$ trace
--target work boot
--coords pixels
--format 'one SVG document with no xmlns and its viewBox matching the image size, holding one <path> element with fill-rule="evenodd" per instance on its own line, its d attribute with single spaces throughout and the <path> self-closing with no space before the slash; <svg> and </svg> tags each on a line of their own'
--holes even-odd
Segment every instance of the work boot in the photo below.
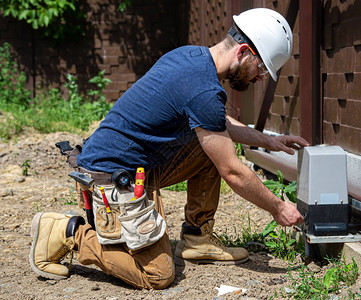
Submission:
<svg viewBox="0 0 361 300">
<path fill-rule="evenodd" d="M 174 260 L 175 264 L 183 266 L 188 262 L 189 263 L 198 264 L 203 263 L 225 265 L 238 265 L 248 260 L 249 253 L 246 249 L 238 247 L 225 247 L 213 233 L 214 220 L 210 220 L 200 228 L 189 226 L 183 223 L 181 236 L 181 240 L 177 245 L 175 252 L 175 256 Z"/>
<path fill-rule="evenodd" d="M 74 238 L 75 232 L 79 225 L 86 224 L 83 218 L 79 216 L 71 216 L 55 213 L 45 213 L 39 212 L 34 216 L 31 227 L 31 235 L 33 238 L 29 259 L 30 265 L 34 272 L 46 278 L 58 280 L 67 278 L 70 270 L 60 262 L 68 253 L 74 251 L 75 243 Z"/>
</svg>

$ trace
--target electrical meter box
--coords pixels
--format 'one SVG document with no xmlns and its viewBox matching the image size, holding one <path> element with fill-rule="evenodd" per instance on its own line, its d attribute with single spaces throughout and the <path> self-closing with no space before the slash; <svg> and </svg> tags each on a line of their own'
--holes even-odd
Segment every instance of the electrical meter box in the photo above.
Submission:
<svg viewBox="0 0 361 300">
<path fill-rule="evenodd" d="M 342 235 L 347 234 L 348 230 L 349 214 L 347 184 L 347 173 L 346 154 L 342 148 L 338 146 L 326 146 L 321 145 L 306 147 L 298 151 L 297 197 L 297 208 L 306 221 L 301 226 L 303 231 L 309 234 L 319 236 Z"/>
</svg>

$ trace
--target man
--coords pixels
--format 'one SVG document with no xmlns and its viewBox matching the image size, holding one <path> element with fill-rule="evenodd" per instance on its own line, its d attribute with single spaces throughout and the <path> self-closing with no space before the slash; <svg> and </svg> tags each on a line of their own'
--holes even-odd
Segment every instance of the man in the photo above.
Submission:
<svg viewBox="0 0 361 300">
<path fill-rule="evenodd" d="M 182 227 L 181 239 L 177 246 L 174 259 L 177 264 L 196 263 L 241 264 L 248 259 L 248 252 L 242 248 L 226 248 L 217 241 L 212 234 L 215 213 L 218 206 L 221 176 L 236 193 L 269 212 L 280 225 L 287 227 L 304 221 L 293 204 L 282 201 L 272 194 L 252 172 L 237 157 L 233 142 L 264 147 L 273 151 L 284 151 L 291 154 L 308 143 L 301 138 L 288 136 L 270 137 L 252 129 L 225 115 L 226 94 L 220 82 L 228 78 L 232 88 L 243 91 L 250 84 L 262 79 L 268 71 L 275 80 L 277 71 L 288 59 L 292 49 L 292 33 L 285 19 L 276 12 L 266 9 L 253 9 L 234 17 L 235 24 L 223 41 L 210 48 L 194 46 L 181 47 L 165 55 L 120 98 L 94 133 L 85 144 L 77 160 L 79 169 L 95 177 L 99 174 L 110 174 L 121 168 L 134 175 L 136 168 L 142 166 L 146 171 L 145 187 L 149 198 L 154 199 L 153 192 L 170 185 L 187 180 L 187 203 L 185 207 L 185 222 Z M 174 267 L 167 233 L 149 247 L 133 251 L 123 244 L 101 245 L 94 230 L 79 217 L 70 217 L 53 213 L 40 213 L 35 216 L 32 225 L 34 240 L 31 250 L 30 261 L 33 270 L 44 277 L 57 279 L 66 278 L 69 270 L 58 262 L 69 251 L 78 251 L 78 259 L 81 264 L 95 264 L 105 272 L 121 279 L 135 287 L 161 289 L 167 287 L 174 279 Z"/>
</svg>

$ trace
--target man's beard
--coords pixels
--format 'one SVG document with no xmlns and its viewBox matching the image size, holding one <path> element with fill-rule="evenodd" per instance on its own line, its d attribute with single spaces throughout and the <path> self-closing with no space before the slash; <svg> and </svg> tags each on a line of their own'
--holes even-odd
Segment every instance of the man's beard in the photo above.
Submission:
<svg viewBox="0 0 361 300">
<path fill-rule="evenodd" d="M 243 63 L 238 65 L 237 69 L 231 72 L 227 75 L 227 79 L 229 80 L 229 84 L 231 88 L 236 90 L 239 91 L 246 91 L 250 83 L 248 80 L 249 76 L 249 73 L 247 67 L 247 63 Z"/>
</svg>

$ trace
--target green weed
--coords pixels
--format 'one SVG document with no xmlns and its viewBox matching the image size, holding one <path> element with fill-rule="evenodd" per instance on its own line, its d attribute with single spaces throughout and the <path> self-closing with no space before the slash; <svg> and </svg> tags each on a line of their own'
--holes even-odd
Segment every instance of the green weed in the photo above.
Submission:
<svg viewBox="0 0 361 300">
<path fill-rule="evenodd" d="M 37 91 L 35 99 L 30 98 L 30 91 L 25 88 L 25 83 L 26 79 L 24 73 L 20 72 L 11 53 L 11 46 L 6 43 L 0 49 L 0 107 L 2 114 L 0 121 L 0 138 L 7 141 L 19 134 L 27 127 L 31 127 L 43 133 L 47 133 L 59 131 L 67 131 L 72 132 L 82 130 L 87 130 L 90 124 L 94 121 L 102 119 L 112 106 L 112 104 L 105 102 L 104 89 L 111 81 L 108 79 L 104 78 L 104 71 L 101 71 L 89 81 L 95 87 L 82 95 L 79 90 L 76 77 L 70 74 L 67 75 L 67 81 L 65 85 L 69 92 L 69 98 L 65 100 L 58 89 L 45 90 Z"/>
<path fill-rule="evenodd" d="M 241 232 L 240 234 L 235 226 L 233 234 L 229 234 L 227 228 L 224 233 L 217 235 L 218 239 L 227 247 L 241 247 L 245 248 L 246 247 L 251 251 L 256 251 L 265 249 L 264 245 L 265 239 L 261 234 L 257 232 L 257 229 L 254 223 L 252 226 L 249 214 L 247 220 L 243 219 L 241 225 Z"/>
<path fill-rule="evenodd" d="M 12 114 L 2 111 L 2 118 L 0 115 L 0 138 L 4 140 L 5 141 L 7 141 L 15 137 L 20 134 L 23 130 L 24 123 L 23 123 L 22 119 L 14 118 Z"/>
<path fill-rule="evenodd" d="M 301 265 L 296 271 L 296 275 L 292 275 L 292 273 L 289 269 L 288 274 L 291 281 L 290 289 L 287 293 L 283 291 L 281 294 L 282 297 L 292 297 L 295 299 L 328 299 L 330 293 L 338 294 L 342 288 L 348 287 L 352 285 L 356 282 L 358 275 L 358 266 L 353 258 L 351 263 L 347 264 L 343 255 L 341 258 L 335 259 L 329 259 L 329 268 L 323 276 L 311 270 L 306 265 Z"/>
<path fill-rule="evenodd" d="M 361 288 L 359 288 L 359 292 L 357 292 L 355 293 L 350 290 L 348 290 L 347 295 L 348 293 L 347 298 L 349 300 L 354 300 L 358 299 L 360 300 L 361 298 Z M 356 297 L 357 295 L 357 299 Z"/>
<path fill-rule="evenodd" d="M 124 12 L 128 6 L 129 7 L 131 4 L 131 0 L 121 0 L 119 5 L 118 8 L 119 11 Z"/>
<path fill-rule="evenodd" d="M 31 168 L 30 164 L 30 160 L 28 159 L 24 161 L 21 166 L 22 168 L 22 175 L 24 176 L 28 176 L 29 167 L 30 168 Z"/>
<path fill-rule="evenodd" d="M 36 213 L 42 211 L 42 205 L 38 202 L 40 201 L 34 201 L 33 204 L 33 208 Z"/>
<path fill-rule="evenodd" d="M 293 262 L 299 252 L 303 253 L 302 247 L 297 247 L 298 244 L 296 239 L 292 235 L 292 231 L 284 229 L 281 229 L 277 231 L 272 231 L 269 235 L 269 237 L 265 243 L 270 253 L 276 257 Z"/>
<path fill-rule="evenodd" d="M 294 181 L 290 183 L 285 183 L 284 180 L 283 174 L 278 169 L 277 174 L 278 181 L 271 180 L 267 180 L 262 183 L 273 193 L 282 200 L 285 201 L 287 197 L 291 202 L 295 203 L 297 202 L 297 198 L 296 194 L 297 186 L 296 181 Z"/>
<path fill-rule="evenodd" d="M 286 260 L 293 261 L 299 252 L 304 257 L 304 243 L 302 239 L 297 240 L 292 237 L 293 232 L 285 228 L 281 229 L 277 232 L 275 231 L 278 225 L 273 219 L 264 229 L 261 234 L 265 237 L 270 236 L 267 242 L 265 243 L 270 253 L 279 258 Z M 267 180 L 263 182 L 264 184 L 269 190 L 283 201 L 289 200 L 294 203 L 298 202 L 297 201 L 296 191 L 297 189 L 296 180 L 290 183 L 286 183 L 284 179 L 283 175 L 278 169 L 277 173 L 277 177 L 278 181 L 272 180 Z"/>
<path fill-rule="evenodd" d="M 18 65 L 15 61 L 11 52 L 11 45 L 8 43 L 4 43 L 0 48 L 0 105 L 3 109 L 8 110 L 10 106 L 15 105 L 19 105 L 23 106 L 28 104 L 30 102 L 30 98 L 31 92 L 26 89 L 26 77 L 24 72 L 20 71 Z"/>
</svg>

